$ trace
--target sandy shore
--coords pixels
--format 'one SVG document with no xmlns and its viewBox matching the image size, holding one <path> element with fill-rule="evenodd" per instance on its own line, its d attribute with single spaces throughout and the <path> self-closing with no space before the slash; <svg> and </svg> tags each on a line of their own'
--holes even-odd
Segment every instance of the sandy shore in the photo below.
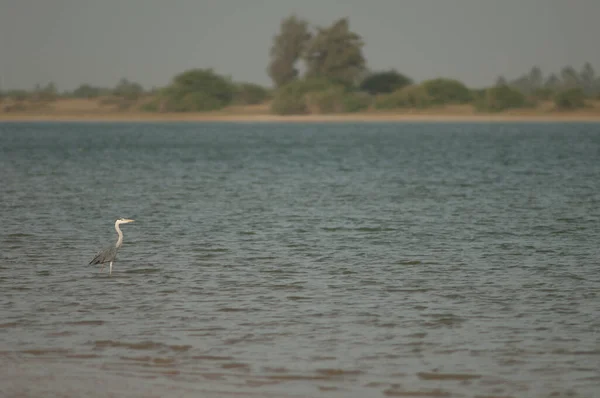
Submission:
<svg viewBox="0 0 600 398">
<path fill-rule="evenodd" d="M 304 115 L 282 116 L 267 114 L 173 113 L 154 113 L 111 112 L 104 113 L 0 113 L 0 122 L 67 122 L 71 121 L 88 122 L 237 122 L 241 123 L 270 122 L 276 123 L 291 122 L 301 123 L 306 122 L 320 123 L 325 122 L 513 122 L 600 122 L 600 112 L 586 113 L 581 112 L 565 113 L 530 114 L 524 113 L 506 114 L 458 114 L 436 113 L 369 113 L 322 115 Z"/>
</svg>

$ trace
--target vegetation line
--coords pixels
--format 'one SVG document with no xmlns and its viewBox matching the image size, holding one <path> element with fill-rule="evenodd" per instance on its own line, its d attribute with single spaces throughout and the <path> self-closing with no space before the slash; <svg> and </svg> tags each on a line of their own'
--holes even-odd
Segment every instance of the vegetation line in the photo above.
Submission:
<svg viewBox="0 0 600 398">
<path fill-rule="evenodd" d="M 18 90 L 0 91 L 0 120 L 89 120 L 100 119 L 127 120 L 216 120 L 277 121 L 284 120 L 323 121 L 337 120 L 324 116 L 354 114 L 353 119 L 392 120 L 427 120 L 434 117 L 449 120 L 453 118 L 476 119 L 486 115 L 487 120 L 493 120 L 495 115 L 515 119 L 600 119 L 600 80 L 590 63 L 585 63 L 579 72 L 571 66 L 564 67 L 559 74 L 544 75 L 537 65 L 527 73 L 510 81 L 501 76 L 489 87 L 472 88 L 453 78 L 439 77 L 418 83 L 395 69 L 371 71 L 363 54 L 364 42 L 361 36 L 350 29 L 349 19 L 345 18 L 335 21 L 329 26 L 312 29 L 307 21 L 293 14 L 281 21 L 278 32 L 274 37 L 266 70 L 272 81 L 272 88 L 246 82 L 237 82 L 208 68 L 191 69 L 176 75 L 166 87 L 145 89 L 138 83 L 122 78 L 114 88 L 104 88 L 83 84 L 71 92 L 59 92 L 55 84 L 36 85 L 33 90 Z"/>
</svg>

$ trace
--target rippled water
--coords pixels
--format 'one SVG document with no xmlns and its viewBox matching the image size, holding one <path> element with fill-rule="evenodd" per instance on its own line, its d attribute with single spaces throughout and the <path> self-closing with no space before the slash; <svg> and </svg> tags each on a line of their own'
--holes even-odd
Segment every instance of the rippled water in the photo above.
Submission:
<svg viewBox="0 0 600 398">
<path fill-rule="evenodd" d="M 178 124 L 0 123 L 0 392 L 5 396 L 117 397 L 136 396 L 379 397 L 383 396 L 492 397 L 598 396 L 600 389 L 600 124 Z M 113 223 L 120 216 L 137 220 L 123 227 L 125 238 L 111 276 L 87 264 L 101 247 L 116 240 Z"/>
</svg>

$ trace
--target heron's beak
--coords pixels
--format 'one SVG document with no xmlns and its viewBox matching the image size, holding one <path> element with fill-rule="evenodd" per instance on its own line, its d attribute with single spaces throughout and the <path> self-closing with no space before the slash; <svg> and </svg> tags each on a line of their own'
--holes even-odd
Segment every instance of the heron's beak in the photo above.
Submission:
<svg viewBox="0 0 600 398">
<path fill-rule="evenodd" d="M 122 222 L 127 223 L 134 222 L 134 220 L 132 219 L 126 219 Z"/>
</svg>

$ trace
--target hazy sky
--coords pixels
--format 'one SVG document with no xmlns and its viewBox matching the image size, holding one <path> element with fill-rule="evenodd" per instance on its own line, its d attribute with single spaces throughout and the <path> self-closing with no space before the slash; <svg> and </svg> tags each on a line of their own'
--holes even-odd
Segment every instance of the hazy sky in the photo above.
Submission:
<svg viewBox="0 0 600 398">
<path fill-rule="evenodd" d="M 31 88 L 37 83 L 55 82 L 60 89 L 72 89 L 83 83 L 112 87 L 123 77 L 139 82 L 146 88 L 167 85 L 174 75 L 190 68 L 213 67 L 217 72 L 232 76 L 235 80 L 271 84 L 266 72 L 269 50 L 282 18 L 294 13 L 315 25 L 328 25 L 340 17 L 348 17 L 351 29 L 360 34 L 366 43 L 364 53 L 371 69 L 396 69 L 418 81 L 439 76 L 455 77 L 472 86 L 491 84 L 499 74 L 514 78 L 538 64 L 546 74 L 571 63 L 578 71 L 587 60 L 600 72 L 600 23 L 600 0 L 257 0 L 0 0 L 0 72 L 5 88 Z"/>
</svg>

